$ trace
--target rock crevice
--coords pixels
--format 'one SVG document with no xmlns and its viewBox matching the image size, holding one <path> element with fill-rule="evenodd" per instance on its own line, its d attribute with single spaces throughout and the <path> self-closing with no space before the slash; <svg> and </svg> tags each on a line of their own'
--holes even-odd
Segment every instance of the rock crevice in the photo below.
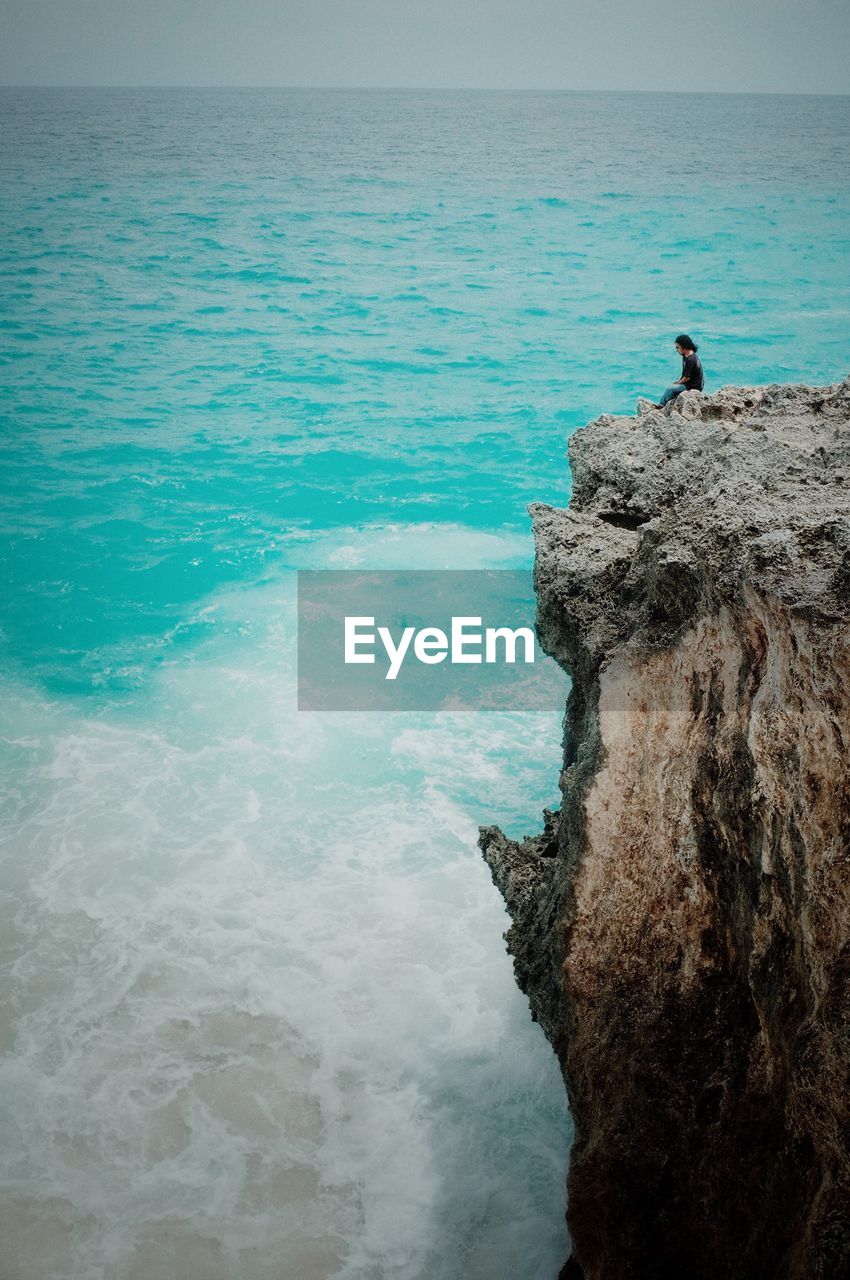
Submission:
<svg viewBox="0 0 850 1280">
<path fill-rule="evenodd" d="M 850 765 L 850 379 L 831 387 L 726 388 L 711 397 L 687 392 L 668 409 L 627 420 L 604 416 L 573 436 L 569 450 L 574 486 L 568 510 L 535 504 L 537 626 L 542 646 L 570 673 L 559 813 L 546 813 L 543 834 L 516 843 L 492 826 L 481 831 L 482 851 L 513 919 L 507 938 L 518 982 L 559 1058 L 577 1131 L 568 1178 L 568 1223 L 575 1252 L 563 1275 L 596 1279 L 846 1280 L 850 1273 Z"/>
</svg>

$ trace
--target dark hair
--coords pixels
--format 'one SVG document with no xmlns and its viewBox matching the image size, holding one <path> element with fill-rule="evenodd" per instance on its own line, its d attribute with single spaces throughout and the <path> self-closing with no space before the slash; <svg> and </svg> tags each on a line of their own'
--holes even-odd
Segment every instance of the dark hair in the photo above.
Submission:
<svg viewBox="0 0 850 1280">
<path fill-rule="evenodd" d="M 689 335 L 685 334 L 679 334 L 675 340 L 675 344 L 694 351 L 698 350 L 697 344 L 693 342 Z"/>
</svg>

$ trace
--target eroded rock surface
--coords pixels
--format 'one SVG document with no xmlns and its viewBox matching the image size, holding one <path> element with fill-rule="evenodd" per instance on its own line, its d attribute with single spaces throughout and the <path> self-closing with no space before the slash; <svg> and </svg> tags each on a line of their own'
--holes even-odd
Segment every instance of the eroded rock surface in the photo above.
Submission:
<svg viewBox="0 0 850 1280">
<path fill-rule="evenodd" d="M 692 393 L 636 419 L 603 417 L 571 438 L 573 496 L 568 511 L 534 505 L 538 629 L 543 647 L 571 673 L 559 814 L 546 813 L 544 833 L 517 844 L 493 827 L 482 830 L 481 847 L 514 921 L 507 935 L 517 978 L 561 1062 L 577 1132 L 568 1178 L 568 1221 L 575 1253 L 562 1275 L 590 1280 L 846 1280 L 850 1268 L 850 384 L 725 389 L 710 397 Z"/>
</svg>

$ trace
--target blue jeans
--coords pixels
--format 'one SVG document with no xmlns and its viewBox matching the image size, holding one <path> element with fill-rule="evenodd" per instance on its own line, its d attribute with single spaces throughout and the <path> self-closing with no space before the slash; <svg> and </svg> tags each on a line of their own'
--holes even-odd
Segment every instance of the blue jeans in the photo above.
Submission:
<svg viewBox="0 0 850 1280">
<path fill-rule="evenodd" d="M 662 395 L 659 402 L 662 406 L 673 400 L 676 396 L 688 389 L 684 384 L 678 383 L 668 387 Z"/>
</svg>

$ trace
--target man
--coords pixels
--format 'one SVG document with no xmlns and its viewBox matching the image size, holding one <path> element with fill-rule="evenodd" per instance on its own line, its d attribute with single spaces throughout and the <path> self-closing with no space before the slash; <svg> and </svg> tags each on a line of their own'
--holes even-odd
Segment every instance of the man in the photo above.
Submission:
<svg viewBox="0 0 850 1280">
<path fill-rule="evenodd" d="M 665 390 L 661 398 L 653 407 L 662 408 L 678 395 L 687 390 L 702 390 L 704 383 L 703 369 L 698 356 L 696 345 L 688 334 L 680 334 L 675 340 L 675 348 L 682 358 L 682 369 L 679 379 Z"/>
</svg>

